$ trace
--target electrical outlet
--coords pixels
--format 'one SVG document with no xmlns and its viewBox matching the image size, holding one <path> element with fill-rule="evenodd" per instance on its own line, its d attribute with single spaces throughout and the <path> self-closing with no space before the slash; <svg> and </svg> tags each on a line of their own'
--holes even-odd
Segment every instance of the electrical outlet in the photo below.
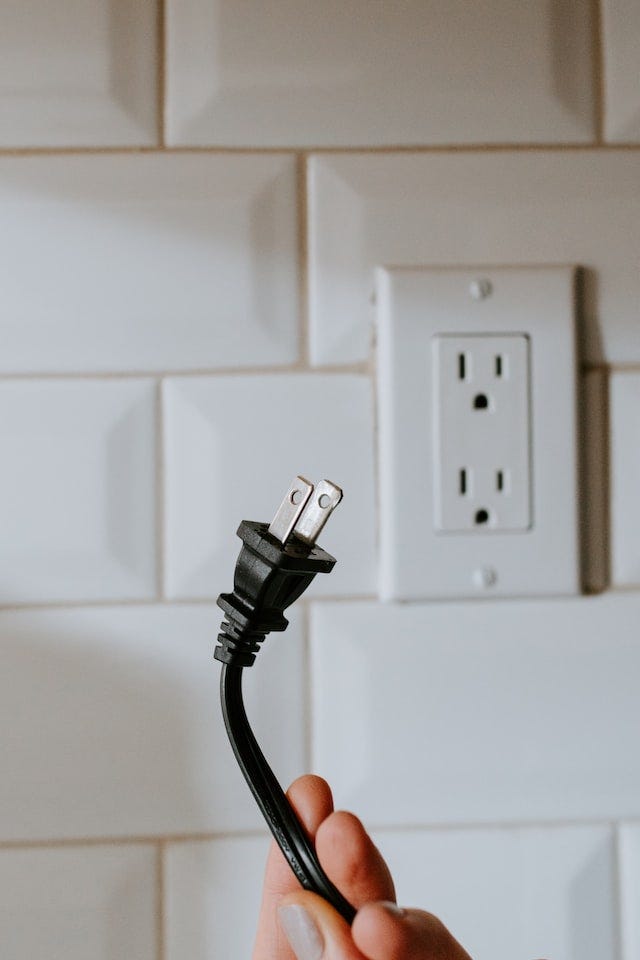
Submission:
<svg viewBox="0 0 640 960">
<path fill-rule="evenodd" d="M 574 594 L 581 590 L 578 510 L 577 375 L 575 336 L 576 269 L 572 267 L 487 267 L 483 268 L 380 268 L 377 272 L 377 350 L 380 504 L 380 593 L 385 600 Z"/>
<path fill-rule="evenodd" d="M 481 533 L 508 530 L 522 531 L 531 527 L 530 470 L 529 340 L 526 335 L 477 335 L 468 337 L 436 336 L 432 342 L 433 372 L 433 408 L 434 520 L 436 529 L 444 533 L 475 531 Z"/>
</svg>

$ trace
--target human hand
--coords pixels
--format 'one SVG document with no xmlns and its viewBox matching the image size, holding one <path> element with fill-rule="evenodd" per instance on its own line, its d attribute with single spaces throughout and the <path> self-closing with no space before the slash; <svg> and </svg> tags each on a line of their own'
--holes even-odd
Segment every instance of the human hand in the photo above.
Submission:
<svg viewBox="0 0 640 960">
<path fill-rule="evenodd" d="M 318 896 L 302 890 L 275 843 L 271 846 L 267 864 L 257 936 L 253 960 L 472 960 L 437 918 L 422 910 L 398 908 L 395 904 L 395 890 L 388 867 L 359 820 L 348 812 L 334 812 L 330 788 L 323 779 L 305 775 L 291 786 L 288 796 L 301 821 L 314 841 L 321 864 L 328 876 L 358 911 L 351 927 L 328 903 Z"/>
</svg>

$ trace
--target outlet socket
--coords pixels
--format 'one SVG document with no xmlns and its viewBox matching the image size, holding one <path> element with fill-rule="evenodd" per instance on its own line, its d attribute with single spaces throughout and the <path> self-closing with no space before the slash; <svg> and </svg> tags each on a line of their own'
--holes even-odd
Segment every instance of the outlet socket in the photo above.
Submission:
<svg viewBox="0 0 640 960">
<path fill-rule="evenodd" d="M 473 532 L 480 534 L 506 530 L 523 531 L 531 527 L 529 344 L 528 336 L 475 335 L 471 336 L 435 336 L 432 342 L 433 372 L 433 411 L 434 519 L 436 530 L 445 533 Z"/>
<path fill-rule="evenodd" d="M 380 506 L 380 594 L 388 600 L 575 594 L 581 590 L 578 510 L 577 377 L 575 334 L 576 268 L 571 267 L 395 268 L 377 270 L 377 350 Z M 479 396 L 480 408 L 471 407 Z"/>
</svg>

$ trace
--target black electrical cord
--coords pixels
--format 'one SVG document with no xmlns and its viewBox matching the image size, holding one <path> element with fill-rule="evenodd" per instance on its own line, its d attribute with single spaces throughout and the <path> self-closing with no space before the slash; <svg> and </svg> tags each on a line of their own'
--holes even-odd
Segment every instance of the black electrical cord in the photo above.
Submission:
<svg viewBox="0 0 640 960">
<path fill-rule="evenodd" d="M 303 887 L 324 897 L 350 924 L 355 914 L 354 909 L 326 875 L 319 863 L 313 846 L 267 762 L 251 730 L 242 699 L 242 668 L 224 664 L 221 673 L 221 698 L 224 720 L 234 754 L 257 803 L 271 831 L 293 872 Z"/>
<path fill-rule="evenodd" d="M 317 572 L 329 572 L 335 564 L 335 559 L 315 545 L 315 540 L 331 512 L 340 500 L 342 491 L 324 480 L 315 488 L 301 477 L 296 477 L 271 525 L 243 521 L 238 529 L 243 545 L 236 565 L 233 593 L 220 595 L 217 602 L 226 613 L 214 657 L 222 662 L 220 692 L 224 722 L 235 757 L 268 826 L 293 872 L 303 887 L 322 896 L 351 924 L 356 911 L 323 871 L 311 842 L 258 745 L 247 718 L 242 695 L 242 668 L 251 666 L 267 633 L 284 630 L 288 624 L 282 613 L 309 585 Z"/>
</svg>

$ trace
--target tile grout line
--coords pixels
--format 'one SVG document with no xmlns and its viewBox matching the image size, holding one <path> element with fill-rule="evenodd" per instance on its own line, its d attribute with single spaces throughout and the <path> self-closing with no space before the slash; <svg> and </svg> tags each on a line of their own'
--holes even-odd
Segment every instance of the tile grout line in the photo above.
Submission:
<svg viewBox="0 0 640 960">
<path fill-rule="evenodd" d="M 380 406 L 378 364 L 378 342 L 377 291 L 374 286 L 372 309 L 375 315 L 372 325 L 372 332 L 369 357 L 370 401 L 372 405 L 373 480 L 374 490 L 374 548 L 376 552 L 376 596 L 379 596 L 381 578 L 380 574 L 381 564 L 381 514 L 382 498 L 380 486 L 381 469 L 380 464 L 379 426 L 380 418 Z"/>
<path fill-rule="evenodd" d="M 124 609 L 139 608 L 146 609 L 151 608 L 197 606 L 210 606 L 215 609 L 215 596 L 195 598 L 134 598 L 96 599 L 72 600 L 26 601 L 22 603 L 0 603 L 0 613 L 27 612 L 39 612 L 63 610 L 87 610 L 102 609 L 109 610 L 120 608 Z"/>
<path fill-rule="evenodd" d="M 593 77 L 593 92 L 595 108 L 595 131 L 597 144 L 601 147 L 606 145 L 604 135 L 605 113 L 605 65 L 603 5 L 602 0 L 592 0 L 591 4 L 593 23 L 592 37 Z"/>
<path fill-rule="evenodd" d="M 212 595 L 203 597 L 163 597 L 141 598 L 89 599 L 50 601 L 26 601 L 22 603 L 0 603 L 0 613 L 23 612 L 38 612 L 62 610 L 103 609 L 110 610 L 116 608 L 130 609 L 138 607 L 145 609 L 152 608 L 198 606 L 210 607 L 216 610 L 216 596 Z M 314 599 L 313 603 L 347 603 L 374 602 L 378 599 L 376 594 L 343 595 L 341 596 L 333 595 L 320 596 Z M 627 588 L 624 592 L 632 592 L 640 590 L 640 584 L 636 587 Z"/>
<path fill-rule="evenodd" d="M 612 880 L 613 888 L 612 892 L 613 910 L 614 957 L 618 960 L 623 960 L 624 954 L 624 920 L 622 898 L 621 853 L 620 823 L 615 821 L 612 825 L 613 831 L 612 867 L 613 873 Z"/>
<path fill-rule="evenodd" d="M 327 375 L 358 375 L 371 376 L 375 365 L 371 356 L 365 360 L 342 364 L 320 364 L 304 366 L 300 359 L 291 364 L 217 367 L 192 369 L 124 370 L 91 371 L 83 370 L 55 371 L 0 372 L 0 382 L 49 381 L 92 381 L 144 379 L 148 380 L 214 378 L 236 376 L 280 376 L 306 374 L 314 376 Z M 599 370 L 607 373 L 624 372 L 640 373 L 640 361 L 602 362 L 583 363 L 579 371 L 580 375 Z"/>
<path fill-rule="evenodd" d="M 377 823 L 367 822 L 366 826 L 368 831 L 380 834 L 423 834 L 479 831 L 497 833 L 506 831 L 553 830 L 609 827 L 618 833 L 622 823 L 640 826 L 640 817 L 623 817 L 615 819 L 609 817 L 593 818 L 588 817 L 544 820 L 480 821 L 405 823 Z M 147 846 L 157 849 L 172 844 L 208 843 L 225 840 L 265 839 L 264 827 L 199 833 L 184 833 L 142 836 L 91 837 L 30 840 L 0 840 L 0 851 L 42 849 L 49 850 L 83 847 L 108 847 Z"/>
<path fill-rule="evenodd" d="M 131 146 L 125 145 L 55 146 L 29 147 L 0 147 L 0 157 L 15 158 L 27 157 L 108 156 L 165 155 L 201 155 L 205 154 L 213 156 L 242 155 L 268 156 L 275 155 L 290 155 L 298 150 L 297 146 L 285 147 L 200 146 L 196 145 L 168 145 L 164 142 L 153 145 L 140 144 Z"/>
<path fill-rule="evenodd" d="M 94 837 L 86 836 L 84 837 L 74 837 L 56 838 L 0 840 L 0 851 L 23 850 L 51 850 L 84 847 L 109 847 L 142 846 L 154 847 L 165 838 L 154 836 L 98 836 Z"/>
<path fill-rule="evenodd" d="M 166 576 L 166 495 L 165 459 L 165 415 L 163 382 L 160 377 L 156 383 L 156 411 L 155 434 L 156 446 L 155 459 L 156 531 L 156 587 L 157 597 L 161 600 L 166 600 L 165 590 Z"/>
<path fill-rule="evenodd" d="M 614 362 L 601 368 L 592 368 L 595 369 L 603 369 L 605 373 L 611 374 L 618 373 L 640 373 L 640 364 L 636 362 L 624 362 L 618 363 Z"/>
<path fill-rule="evenodd" d="M 557 830 L 583 828 L 597 828 L 617 826 L 621 823 L 640 823 L 637 817 L 622 817 L 614 820 L 610 817 L 580 818 L 568 818 L 543 820 L 530 819 L 489 821 L 431 822 L 399 823 L 366 823 L 367 830 L 381 834 L 402 833 L 400 834 L 428 833 L 475 832 L 479 831 L 495 833 L 516 830 L 522 831 L 537 830 Z"/>
<path fill-rule="evenodd" d="M 141 846 L 156 847 L 160 845 L 200 842 L 207 843 L 223 840 L 234 840 L 264 838 L 265 832 L 263 828 L 248 828 L 246 829 L 234 829 L 209 832 L 185 833 L 150 835 L 96 836 L 32 839 L 0 840 L 0 852 L 9 850 L 62 849 L 84 847 L 114 847 Z"/>
<path fill-rule="evenodd" d="M 302 662 L 303 721 L 304 736 L 303 741 L 304 769 L 307 774 L 314 770 L 314 751 L 313 747 L 314 733 L 314 720 L 312 691 L 310 617 L 310 601 L 306 600 L 301 602 L 303 655 Z"/>
<path fill-rule="evenodd" d="M 601 485 L 600 495 L 601 501 L 600 535 L 604 541 L 601 557 L 601 586 L 604 591 L 612 591 L 613 550 L 612 544 L 613 510 L 612 497 L 613 479 L 612 475 L 613 465 L 613 456 L 612 445 L 613 441 L 612 402 L 612 370 L 605 370 L 596 374 L 595 378 L 599 381 L 601 424 L 601 456 L 602 462 L 600 475 Z M 589 435 L 585 438 L 588 444 L 590 439 L 593 445 L 593 439 L 588 430 L 588 425 L 584 427 Z M 586 445 L 585 450 L 590 449 Z"/>
<path fill-rule="evenodd" d="M 156 844 L 156 928 L 157 956 L 158 960 L 166 960 L 166 874 L 165 855 L 166 841 L 162 840 Z"/>
<path fill-rule="evenodd" d="M 342 364 L 321 364 L 305 366 L 298 360 L 291 364 L 266 366 L 228 367 L 164 370 L 120 370 L 98 371 L 75 370 L 58 372 L 46 371 L 6 372 L 0 374 L 0 382 L 49 381 L 92 381 L 144 379 L 148 380 L 214 378 L 236 376 L 277 376 L 298 375 L 302 373 L 314 376 L 327 375 L 371 375 L 373 362 L 371 358 L 365 360 Z M 618 361 L 606 362 L 585 362 L 580 369 L 580 374 L 596 371 L 613 372 L 640 372 L 640 361 Z"/>
<path fill-rule="evenodd" d="M 203 597 L 188 597 L 190 596 L 135 599 L 130 598 L 110 599 L 88 599 L 15 603 L 0 603 L 0 613 L 33 613 L 62 610 L 104 610 L 140 608 L 145 609 L 153 608 L 199 606 L 216 608 L 215 595 Z M 312 601 L 314 605 L 377 603 L 384 604 L 376 593 L 365 593 L 346 595 L 323 595 L 314 597 Z M 412 601 L 395 601 L 389 605 L 399 610 L 415 607 L 426 609 L 449 603 L 462 604 L 486 603 L 481 598 L 443 598 L 438 600 Z M 633 584 L 609 587 L 604 591 L 598 591 L 598 595 L 618 597 L 639 594 L 640 584 Z M 525 594 L 516 596 L 500 598 L 491 602 L 506 603 L 519 600 L 547 602 L 551 604 L 562 602 L 565 598 L 550 595 L 536 598 Z M 575 600 L 593 595 L 587 592 L 576 595 Z"/>
<path fill-rule="evenodd" d="M 167 0 L 158 0 L 157 13 L 157 29 L 156 33 L 157 43 L 157 62 L 156 79 L 157 89 L 156 93 L 157 127 L 156 134 L 160 150 L 164 151 L 166 144 L 166 113 L 167 79 L 166 45 L 167 33 Z"/>
<path fill-rule="evenodd" d="M 514 152 L 518 153 L 537 152 L 630 152 L 640 152 L 640 142 L 614 143 L 592 139 L 584 142 L 547 142 L 549 141 L 427 144 L 399 144 L 334 146 L 289 144 L 275 147 L 172 145 L 146 146 L 80 146 L 6 147 L 0 148 L 0 158 L 83 156 L 120 155 L 124 156 L 156 154 L 176 155 L 203 154 L 214 156 L 237 155 L 248 155 L 263 156 L 299 154 L 302 150 L 307 156 L 311 154 L 335 156 L 355 154 L 386 155 L 413 154 L 477 154 Z"/>
<path fill-rule="evenodd" d="M 302 369 L 306 370 L 310 368 L 309 331 L 309 300 L 308 271 L 309 267 L 308 252 L 308 201 L 307 158 L 305 152 L 299 152 L 296 158 L 297 208 L 297 240 L 299 279 L 298 285 L 299 299 L 299 361 Z"/>
<path fill-rule="evenodd" d="M 291 364 L 266 366 L 262 365 L 201 368 L 181 370 L 124 370 L 90 371 L 82 370 L 57 372 L 45 371 L 8 372 L 0 373 L 0 381 L 9 382 L 31 380 L 37 381 L 82 380 L 115 380 L 146 379 L 151 380 L 173 378 L 192 378 L 233 376 L 294 375 L 304 372 L 313 375 L 362 374 L 367 373 L 367 361 L 341 364 L 331 364 L 303 367 L 299 359 Z"/>
</svg>

